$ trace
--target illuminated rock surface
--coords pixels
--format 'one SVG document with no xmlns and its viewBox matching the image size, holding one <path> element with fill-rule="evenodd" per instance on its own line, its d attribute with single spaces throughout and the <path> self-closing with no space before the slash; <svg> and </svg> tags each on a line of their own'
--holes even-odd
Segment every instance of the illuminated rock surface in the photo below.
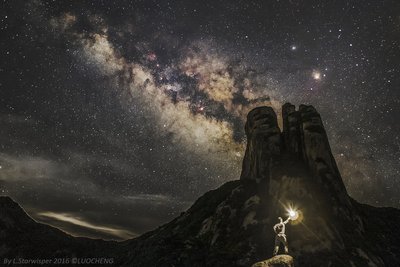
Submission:
<svg viewBox="0 0 400 267">
<path fill-rule="evenodd" d="M 277 255 L 267 260 L 258 262 L 252 265 L 252 267 L 294 267 L 293 258 L 289 255 Z"/>
</svg>

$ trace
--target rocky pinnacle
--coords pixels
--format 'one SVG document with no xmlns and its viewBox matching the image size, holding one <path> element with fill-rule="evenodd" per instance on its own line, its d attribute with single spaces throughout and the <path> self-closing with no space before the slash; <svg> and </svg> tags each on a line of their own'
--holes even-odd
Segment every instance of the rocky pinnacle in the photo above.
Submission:
<svg viewBox="0 0 400 267">
<path fill-rule="evenodd" d="M 248 140 L 242 167 L 241 179 L 248 179 L 257 181 L 270 179 L 270 167 L 274 157 L 281 154 L 281 133 L 278 126 L 276 114 L 271 107 L 257 107 L 248 113 L 247 120 L 245 127 L 245 132 Z"/>
<path fill-rule="evenodd" d="M 245 128 L 247 139 L 247 145 L 243 162 L 241 177 L 242 180 L 254 180 L 259 183 L 262 181 L 269 189 L 274 170 L 278 168 L 291 168 L 281 162 L 291 165 L 293 161 L 299 161 L 308 168 L 310 182 L 321 188 L 332 195 L 333 201 L 346 206 L 350 204 L 346 190 L 330 148 L 327 135 L 321 119 L 320 115 L 313 106 L 304 105 L 300 105 L 298 111 L 291 103 L 287 103 L 282 106 L 283 131 L 281 132 L 277 122 L 277 117 L 273 109 L 265 106 L 256 108 L 249 112 Z M 279 167 L 276 166 L 275 162 L 280 162 Z"/>
</svg>

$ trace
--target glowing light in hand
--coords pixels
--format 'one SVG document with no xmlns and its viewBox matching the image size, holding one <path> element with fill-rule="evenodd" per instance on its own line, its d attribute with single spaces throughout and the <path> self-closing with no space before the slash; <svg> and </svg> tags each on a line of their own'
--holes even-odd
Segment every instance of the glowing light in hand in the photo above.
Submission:
<svg viewBox="0 0 400 267">
<path fill-rule="evenodd" d="M 292 209 L 289 209 L 288 211 L 289 217 L 291 220 L 295 220 L 297 219 L 299 215 L 297 211 Z"/>
</svg>

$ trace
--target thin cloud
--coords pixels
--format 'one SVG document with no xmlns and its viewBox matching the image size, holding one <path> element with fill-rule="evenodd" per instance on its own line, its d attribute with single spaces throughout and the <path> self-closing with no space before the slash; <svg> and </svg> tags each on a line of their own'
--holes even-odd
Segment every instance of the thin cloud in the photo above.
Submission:
<svg viewBox="0 0 400 267">
<path fill-rule="evenodd" d="M 68 213 L 43 212 L 36 214 L 39 216 L 46 217 L 60 221 L 69 223 L 78 226 L 83 227 L 100 232 L 114 236 L 118 238 L 119 239 L 126 239 L 131 238 L 135 236 L 137 236 L 137 234 L 125 229 L 117 228 L 113 228 L 108 226 L 98 225 L 85 221 L 81 218 L 80 218 Z"/>
</svg>

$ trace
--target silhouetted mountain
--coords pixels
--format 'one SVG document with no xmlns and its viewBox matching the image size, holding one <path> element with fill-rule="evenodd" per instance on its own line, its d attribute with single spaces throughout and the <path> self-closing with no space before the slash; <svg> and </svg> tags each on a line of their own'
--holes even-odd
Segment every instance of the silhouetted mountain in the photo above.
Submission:
<svg viewBox="0 0 400 267">
<path fill-rule="evenodd" d="M 53 227 L 44 224 L 38 223 L 28 216 L 20 206 L 9 197 L 0 196 L 0 258 L 26 258 L 34 259 L 39 258 L 70 257 L 96 256 L 105 251 L 111 251 L 115 248 L 116 242 L 90 239 L 89 238 L 73 237 Z M 0 264 L 4 264 L 2 260 Z"/>
<path fill-rule="evenodd" d="M 393 208 L 377 208 L 358 203 L 348 196 L 330 148 L 326 133 L 320 116 L 312 106 L 301 105 L 297 111 L 293 105 L 286 103 L 283 107 L 283 133 L 279 129 L 275 112 L 270 107 L 259 107 L 249 112 L 245 128 L 248 141 L 240 180 L 232 181 L 203 195 L 188 210 L 172 221 L 137 238 L 118 243 L 71 237 L 56 229 L 35 222 L 25 214 L 19 206 L 6 197 L 1 200 L 1 247 L 0 256 L 25 255 L 32 256 L 53 255 L 73 253 L 84 255 L 90 251 L 91 255 L 106 251 L 108 255 L 114 255 L 116 264 L 130 266 L 250 266 L 256 262 L 266 260 L 272 256 L 275 235 L 273 228 L 279 216 L 285 217 L 289 207 L 298 208 L 299 218 L 286 226 L 290 254 L 294 259 L 295 266 L 400 266 L 400 211 Z"/>
</svg>

